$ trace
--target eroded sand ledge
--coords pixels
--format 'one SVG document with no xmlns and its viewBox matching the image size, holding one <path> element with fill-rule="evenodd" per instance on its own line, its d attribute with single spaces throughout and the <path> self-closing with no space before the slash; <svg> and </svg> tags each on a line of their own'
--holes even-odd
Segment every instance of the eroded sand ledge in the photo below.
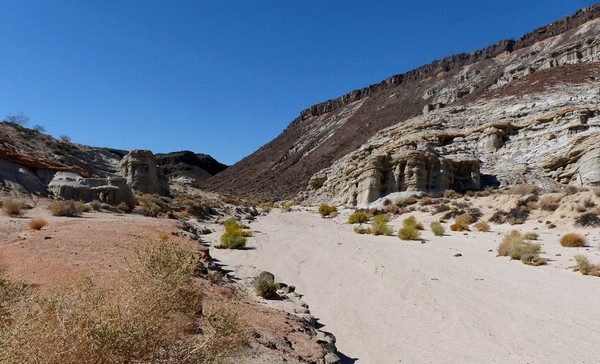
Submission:
<svg viewBox="0 0 600 364">
<path fill-rule="evenodd" d="M 248 267 L 257 267 L 273 272 L 278 280 L 296 286 L 325 330 L 336 334 L 339 352 L 362 363 L 495 362 L 545 363 L 550 362 L 600 362 L 598 322 L 600 318 L 600 278 L 583 276 L 570 270 L 572 256 L 579 253 L 587 254 L 594 263 L 600 261 L 596 246 L 600 229 L 589 230 L 590 248 L 566 249 L 559 246 L 558 235 L 566 231 L 545 229 L 542 223 L 514 226 L 524 232 L 538 227 L 544 257 L 549 258 L 549 265 L 538 267 L 526 266 L 517 261 L 496 257 L 496 247 L 503 232 L 513 227 L 493 225 L 490 233 L 471 232 L 467 234 L 448 231 L 448 236 L 434 237 L 428 230 L 422 234 L 427 243 L 400 240 L 396 237 L 369 236 L 354 234 L 351 225 L 342 224 L 344 216 L 333 220 L 319 218 L 315 211 L 296 211 L 288 213 L 275 210 L 267 216 L 258 218 L 251 226 L 255 233 L 248 246 L 256 249 L 239 251 L 211 250 L 215 256 L 242 278 Z M 418 215 L 419 220 L 428 223 L 426 215 Z M 391 225 L 400 225 L 396 219 Z M 218 234 L 211 237 L 218 241 Z"/>
</svg>

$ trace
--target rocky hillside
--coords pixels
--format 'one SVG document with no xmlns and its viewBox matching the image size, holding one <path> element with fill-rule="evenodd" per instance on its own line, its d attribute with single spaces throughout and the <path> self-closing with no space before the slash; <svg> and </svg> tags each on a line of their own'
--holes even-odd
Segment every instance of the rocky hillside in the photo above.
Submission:
<svg viewBox="0 0 600 364">
<path fill-rule="evenodd" d="M 204 180 L 226 169 L 227 166 L 217 161 L 209 155 L 203 154 L 199 154 L 189 151 L 182 151 L 163 154 L 156 154 L 158 162 L 161 167 L 164 174 L 169 178 L 178 178 L 186 180 L 195 185 Z"/>
<path fill-rule="evenodd" d="M 442 188 L 473 189 L 488 183 L 499 184 L 536 176 L 562 183 L 573 181 L 577 167 L 558 157 L 556 163 L 528 165 L 544 151 L 548 152 L 545 146 L 549 140 L 561 144 L 557 152 L 579 144 L 574 133 L 595 133 L 595 127 L 581 122 L 582 126 L 574 126 L 567 141 L 555 127 L 554 118 L 558 114 L 566 118 L 595 121 L 594 101 L 597 105 L 597 63 L 600 58 L 600 4 L 530 32 L 517 40 L 502 41 L 479 51 L 448 57 L 360 90 L 353 91 L 337 99 L 318 104 L 304 111 L 275 139 L 233 166 L 206 181 L 204 186 L 214 190 L 272 199 L 292 198 L 312 184 L 308 195 L 315 200 L 326 196 L 350 203 L 371 200 L 392 191 L 412 188 L 434 190 Z M 411 171 L 398 171 L 390 178 L 389 170 L 404 169 L 402 160 L 438 169 L 419 177 L 419 182 L 402 182 L 404 175 L 412 177 Z M 527 150 L 505 148 L 506 156 L 502 159 L 497 151 L 512 144 L 517 135 L 528 138 L 520 145 Z M 540 135 L 556 134 L 553 139 L 529 137 L 529 130 L 535 130 Z M 366 178 L 365 170 L 374 168 L 388 172 Z M 491 148 L 497 148 L 481 161 L 480 148 Z M 519 156 L 532 150 L 540 151 L 525 158 L 510 158 L 510 153 Z M 534 124 L 538 117 L 549 121 L 526 129 L 525 125 Z M 485 134 L 487 139 L 480 144 L 474 133 Z M 378 162 L 363 160 L 381 154 Z M 414 173 L 424 173 L 421 168 L 411 167 Z M 571 128 L 566 119 L 561 121 L 567 129 Z M 577 108 L 571 112 L 560 113 L 568 108 Z M 523 177 L 514 177 L 518 169 Z"/>
</svg>

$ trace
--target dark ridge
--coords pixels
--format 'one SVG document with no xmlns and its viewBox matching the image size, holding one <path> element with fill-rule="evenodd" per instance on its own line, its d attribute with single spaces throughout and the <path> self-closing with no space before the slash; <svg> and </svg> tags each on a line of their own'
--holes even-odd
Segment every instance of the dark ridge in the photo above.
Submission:
<svg viewBox="0 0 600 364">
<path fill-rule="evenodd" d="M 164 174 L 169 177 L 174 176 L 181 176 L 183 175 L 191 177 L 198 181 L 204 180 L 226 169 L 228 166 L 217 161 L 209 155 L 203 154 L 199 154 L 189 151 L 180 151 L 164 154 L 156 154 L 157 160 L 162 169 Z"/>
<path fill-rule="evenodd" d="M 372 95 L 377 92 L 405 83 L 413 82 L 425 78 L 433 76 L 441 72 L 445 72 L 481 61 L 488 58 L 493 58 L 505 52 L 509 52 L 528 47 L 535 43 L 563 33 L 579 26 L 593 19 L 600 17 L 600 3 L 590 7 L 582 9 L 572 15 L 536 29 L 524 35 L 516 41 L 512 40 L 502 40 L 491 46 L 472 52 L 453 55 L 420 67 L 403 74 L 395 75 L 379 83 L 360 89 L 352 91 L 338 98 L 314 105 L 302 111 L 299 116 L 292 124 L 313 116 L 318 116 L 328 113 L 348 104 Z"/>
</svg>

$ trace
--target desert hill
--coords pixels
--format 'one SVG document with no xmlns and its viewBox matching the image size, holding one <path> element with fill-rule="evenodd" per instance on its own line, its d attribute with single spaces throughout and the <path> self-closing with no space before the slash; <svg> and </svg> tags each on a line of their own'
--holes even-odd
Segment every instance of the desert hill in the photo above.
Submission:
<svg viewBox="0 0 600 364">
<path fill-rule="evenodd" d="M 506 40 L 474 52 L 451 56 L 400 75 L 393 76 L 381 82 L 306 109 L 276 138 L 249 156 L 203 183 L 204 187 L 218 191 L 272 199 L 292 198 L 306 189 L 314 175 L 310 189 L 318 189 L 325 181 L 334 162 L 360 148 L 369 148 L 366 143 L 379 132 L 390 127 L 401 128 L 409 119 L 414 127 L 409 132 L 428 138 L 447 126 L 443 123 L 433 123 L 433 119 L 442 119 L 446 114 L 457 115 L 464 107 L 467 111 L 455 119 L 451 128 L 474 127 L 488 124 L 497 128 L 508 119 L 501 116 L 507 98 L 525 96 L 532 100 L 526 112 L 512 114 L 513 124 L 530 122 L 529 113 L 542 113 L 542 109 L 535 106 L 533 99 L 542 99 L 550 94 L 558 99 L 564 96 L 566 100 L 543 107 L 543 112 L 550 117 L 571 106 L 584 109 L 582 113 L 593 119 L 596 111 L 588 109 L 598 100 L 593 95 L 593 89 L 598 86 L 597 63 L 600 58 L 600 5 L 595 5 L 525 35 L 517 40 Z M 508 157 L 503 165 L 496 167 L 492 160 L 483 161 L 484 174 L 490 174 L 478 182 L 497 184 L 510 184 L 512 180 L 503 174 L 495 175 L 497 169 L 514 170 Z M 559 167 L 571 170 L 566 176 L 552 167 L 534 166 L 529 171 L 533 180 L 537 176 L 547 177 L 559 183 L 570 183 L 574 166 L 566 166 L 561 162 Z M 476 162 L 479 145 L 477 141 L 461 145 L 470 160 Z M 483 109 L 491 108 L 486 120 L 475 121 L 479 116 L 469 110 L 470 105 Z M 580 86 L 586 89 L 586 101 L 572 100 Z M 534 143 L 534 147 L 543 145 L 548 140 L 543 138 L 530 138 L 527 143 Z M 560 145 L 563 150 L 576 144 L 576 138 L 571 138 Z M 596 131 L 591 125 L 580 127 L 573 125 L 571 130 L 586 129 L 589 134 Z M 435 186 L 460 188 L 461 184 L 447 182 Z M 437 155 L 438 161 L 432 165 L 439 170 L 443 164 Z M 509 133 L 498 138 L 508 138 L 515 128 L 511 127 Z M 475 188 L 476 184 L 465 183 L 464 188 Z M 438 144 L 451 141 L 443 136 Z M 428 149 L 426 142 L 415 147 Z M 517 169 L 528 163 L 519 160 Z M 459 168 L 480 168 L 473 164 Z M 536 127 L 553 126 L 551 122 Z M 377 190 L 369 200 L 382 192 Z M 381 183 L 373 180 L 362 184 Z M 430 125 L 423 118 L 429 119 L 435 126 Z M 486 105 L 480 100 L 490 100 Z M 346 165 L 349 170 L 355 165 Z M 442 178 L 452 180 L 452 176 Z"/>
</svg>

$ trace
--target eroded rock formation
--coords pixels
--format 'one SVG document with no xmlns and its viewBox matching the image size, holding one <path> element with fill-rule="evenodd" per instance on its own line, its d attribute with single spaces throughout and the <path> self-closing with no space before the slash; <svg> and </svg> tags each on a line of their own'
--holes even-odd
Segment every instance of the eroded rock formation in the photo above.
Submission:
<svg viewBox="0 0 600 364">
<path fill-rule="evenodd" d="M 123 202 L 130 206 L 134 206 L 134 196 L 132 190 L 126 182 L 125 178 L 119 177 L 93 178 L 86 178 L 72 172 L 59 172 L 54 175 L 48 186 L 49 190 L 56 196 L 72 200 L 81 200 L 85 202 L 90 202 L 96 200 L 113 205 Z"/>
<path fill-rule="evenodd" d="M 121 175 L 126 179 L 128 185 L 136 191 L 143 193 L 169 195 L 169 188 L 168 181 L 158 166 L 157 159 L 151 151 L 147 150 L 133 150 L 122 158 L 119 165 Z"/>
</svg>

